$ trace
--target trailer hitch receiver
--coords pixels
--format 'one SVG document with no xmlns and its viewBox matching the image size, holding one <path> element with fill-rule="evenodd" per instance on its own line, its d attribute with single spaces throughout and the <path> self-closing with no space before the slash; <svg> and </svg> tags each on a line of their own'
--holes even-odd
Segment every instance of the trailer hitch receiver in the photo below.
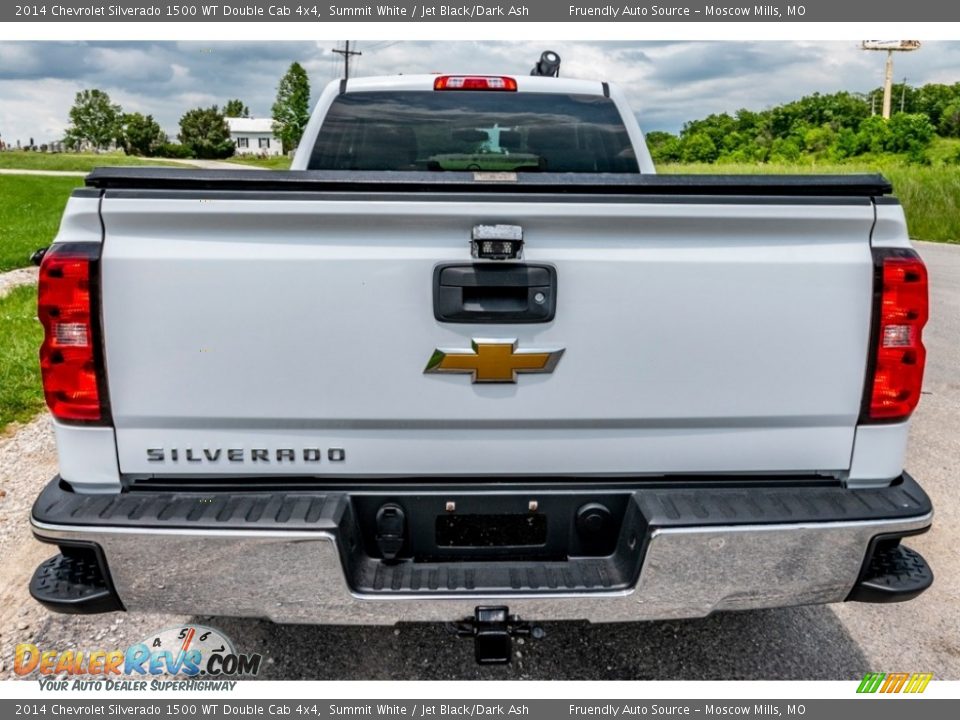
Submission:
<svg viewBox="0 0 960 720">
<path fill-rule="evenodd" d="M 542 627 L 521 621 L 516 615 L 510 615 L 507 606 L 477 606 L 473 617 L 454 624 L 454 629 L 459 637 L 474 639 L 476 661 L 480 664 L 506 664 L 510 662 L 512 654 L 512 641 L 514 637 L 529 637 L 535 639 L 542 639 L 546 635 Z"/>
</svg>

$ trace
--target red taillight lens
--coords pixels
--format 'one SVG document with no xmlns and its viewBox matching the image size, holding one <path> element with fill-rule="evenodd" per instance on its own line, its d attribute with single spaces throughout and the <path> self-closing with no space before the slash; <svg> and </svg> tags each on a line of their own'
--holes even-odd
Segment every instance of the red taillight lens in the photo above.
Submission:
<svg viewBox="0 0 960 720">
<path fill-rule="evenodd" d="M 868 378 L 868 398 L 863 419 L 867 421 L 890 421 L 906 419 L 916 407 L 920 397 L 925 360 L 925 349 L 922 343 L 922 329 L 928 318 L 928 285 L 926 268 L 917 254 L 910 250 L 878 250 L 876 257 L 877 268 L 875 293 L 878 297 L 873 341 L 872 378 Z"/>
<path fill-rule="evenodd" d="M 440 76 L 435 78 L 434 90 L 483 90 L 506 91 L 517 91 L 517 83 L 514 78 L 503 76 Z"/>
<path fill-rule="evenodd" d="M 38 291 L 38 317 L 44 328 L 45 336 L 40 351 L 40 362 L 46 402 L 55 418 L 68 421 L 106 422 L 105 394 L 103 390 L 95 293 L 100 246 L 95 243 L 64 243 L 53 245 L 46 253 L 41 264 Z"/>
</svg>

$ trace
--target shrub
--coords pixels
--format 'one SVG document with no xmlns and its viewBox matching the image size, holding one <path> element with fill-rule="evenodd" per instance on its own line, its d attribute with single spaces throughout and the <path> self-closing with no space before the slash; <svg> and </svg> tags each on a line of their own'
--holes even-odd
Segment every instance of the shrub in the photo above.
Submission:
<svg viewBox="0 0 960 720">
<path fill-rule="evenodd" d="M 960 99 L 945 107 L 940 115 L 939 134 L 946 137 L 960 137 Z"/>
<path fill-rule="evenodd" d="M 164 157 L 178 159 L 193 158 L 193 155 L 190 148 L 182 144 L 167 142 L 157 148 L 155 155 L 159 157 Z"/>
<path fill-rule="evenodd" d="M 645 138 L 653 160 L 658 163 L 671 162 L 679 161 L 681 157 L 681 144 L 680 139 L 670 133 L 659 131 L 652 131 L 645 134 Z"/>
<path fill-rule="evenodd" d="M 854 156 L 865 152 L 882 153 L 890 142 L 890 129 L 886 120 L 879 116 L 871 116 L 861 121 L 856 137 Z"/>
<path fill-rule="evenodd" d="M 704 162 L 708 163 L 713 162 L 718 158 L 719 153 L 713 141 L 705 132 L 697 132 L 685 138 L 682 143 L 681 158 L 684 162 Z"/>
<path fill-rule="evenodd" d="M 798 161 L 801 155 L 801 149 L 799 141 L 795 138 L 780 138 L 774 141 L 772 145 L 769 159 L 771 162 L 786 163 L 792 163 Z"/>
<path fill-rule="evenodd" d="M 889 121 L 889 136 L 884 149 L 890 152 L 901 152 L 916 153 L 921 151 L 929 145 L 935 135 L 935 129 L 926 115 L 914 113 L 897 113 Z"/>
</svg>

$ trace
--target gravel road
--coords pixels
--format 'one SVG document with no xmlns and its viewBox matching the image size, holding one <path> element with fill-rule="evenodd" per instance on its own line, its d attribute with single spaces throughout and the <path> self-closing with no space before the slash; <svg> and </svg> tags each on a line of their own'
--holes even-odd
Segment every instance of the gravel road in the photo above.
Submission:
<svg viewBox="0 0 960 720">
<path fill-rule="evenodd" d="M 442 626 L 409 624 L 393 628 L 298 626 L 277 626 L 268 622 L 219 618 L 192 618 L 227 632 L 241 652 L 260 652 L 266 659 L 263 677 L 285 679 L 855 679 L 867 671 L 932 671 L 940 679 L 960 679 L 960 511 L 956 488 L 960 451 L 960 379 L 955 366 L 960 353 L 960 245 L 916 244 L 930 269 L 933 292 L 932 317 L 925 335 L 928 352 L 925 396 L 914 419 L 907 465 L 934 500 L 937 515 L 933 531 L 908 543 L 929 558 L 937 577 L 934 587 L 914 602 L 897 605 L 854 604 L 723 614 L 700 620 L 593 626 L 584 623 L 546 624 L 547 638 L 516 645 L 516 659 L 509 667 L 479 668 L 473 663 L 471 643 L 451 638 Z M 36 493 L 57 469 L 48 419 L 42 417 L 0 440 L 0 677 L 12 677 L 13 645 L 27 640 L 49 648 L 124 647 L 154 631 L 188 620 L 177 616 L 115 614 L 81 617 L 50 614 L 30 600 L 26 586 L 34 567 L 53 552 L 31 539 L 26 518 Z"/>
</svg>

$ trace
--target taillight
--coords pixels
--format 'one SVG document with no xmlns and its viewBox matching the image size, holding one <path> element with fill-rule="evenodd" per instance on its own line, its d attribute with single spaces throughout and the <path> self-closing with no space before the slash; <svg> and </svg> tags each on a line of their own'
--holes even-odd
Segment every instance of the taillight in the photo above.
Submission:
<svg viewBox="0 0 960 720">
<path fill-rule="evenodd" d="M 434 90 L 482 90 L 517 91 L 517 82 L 513 77 L 499 76 L 444 76 L 435 77 Z"/>
<path fill-rule="evenodd" d="M 928 318 L 928 284 L 926 268 L 915 251 L 904 249 L 878 249 L 873 251 L 876 269 L 874 292 L 875 298 L 872 346 L 862 422 L 888 422 L 906 419 L 916 407 L 920 397 L 925 360 L 925 349 L 922 342 L 922 329 Z"/>
<path fill-rule="evenodd" d="M 54 417 L 60 420 L 93 423 L 107 423 L 108 417 L 99 332 L 98 305 L 98 273 L 100 246 L 96 243 L 62 243 L 53 245 L 46 253 L 41 264 L 38 289 L 38 317 L 46 332 L 40 351 L 40 362 L 46 402 Z"/>
</svg>

